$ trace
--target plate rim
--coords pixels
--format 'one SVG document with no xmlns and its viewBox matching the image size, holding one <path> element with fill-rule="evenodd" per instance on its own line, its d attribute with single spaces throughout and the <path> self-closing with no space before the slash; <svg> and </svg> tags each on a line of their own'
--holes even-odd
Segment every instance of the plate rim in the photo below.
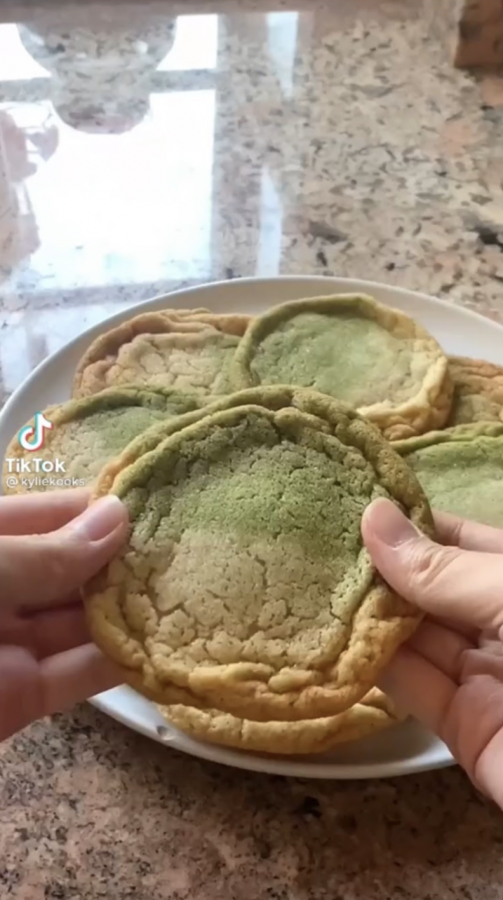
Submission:
<svg viewBox="0 0 503 900">
<path fill-rule="evenodd" d="M 220 289 L 228 290 L 237 285 L 264 285 L 279 281 L 283 283 L 319 283 L 345 286 L 350 293 L 358 290 L 372 294 L 372 290 L 379 292 L 383 289 L 392 293 L 430 304 L 452 314 L 474 321 L 481 322 L 500 332 L 503 338 L 503 325 L 475 311 L 462 306 L 457 306 L 449 301 L 420 292 L 381 282 L 346 277 L 309 275 L 281 275 L 268 277 L 247 277 L 206 282 L 188 287 L 183 287 L 167 293 L 157 294 L 117 312 L 84 330 L 40 362 L 13 392 L 0 411 L 0 426 L 3 419 L 15 404 L 18 394 L 27 387 L 48 367 L 59 357 L 78 345 L 87 335 L 91 340 L 115 324 L 119 324 L 131 316 L 141 315 L 142 310 L 152 306 L 157 307 L 168 298 Z M 358 289 L 350 287 L 357 284 L 363 286 Z"/>
<path fill-rule="evenodd" d="M 275 755 L 268 756 L 250 751 L 242 751 L 201 741 L 186 735 L 172 725 L 168 725 L 174 736 L 167 741 L 159 736 L 155 728 L 149 730 L 139 725 L 133 728 L 125 715 L 107 701 L 102 694 L 89 700 L 89 704 L 118 723 L 168 749 L 172 749 L 198 759 L 236 769 L 266 775 L 313 780 L 346 781 L 380 780 L 386 778 L 393 778 L 454 767 L 457 763 L 450 753 L 419 765 L 410 760 L 400 764 L 392 771 L 393 763 L 388 761 L 355 764 L 332 762 L 324 758 L 307 768 L 305 758 L 315 761 L 315 754 L 294 757 Z M 407 723 L 397 723 L 398 728 Z"/>
<path fill-rule="evenodd" d="M 142 300 L 118 311 L 85 329 L 42 360 L 16 388 L 0 410 L 0 436 L 4 421 L 17 406 L 19 396 L 43 375 L 44 371 L 85 341 L 89 343 L 99 334 L 148 309 L 160 309 L 164 302 L 173 303 L 177 297 L 205 295 L 208 291 L 227 291 L 252 286 L 269 290 L 271 285 L 280 282 L 286 285 L 320 285 L 320 296 L 329 293 L 358 292 L 371 294 L 386 291 L 390 296 L 389 301 L 379 301 L 392 307 L 393 296 L 439 308 L 450 316 L 480 323 L 503 335 L 503 324 L 473 310 L 425 293 L 382 282 L 356 278 L 316 275 L 280 275 L 267 277 L 247 277 L 206 282 L 183 287 Z M 164 746 L 210 762 L 257 773 L 320 780 L 365 780 L 404 776 L 454 766 L 456 762 L 446 746 L 444 756 L 416 763 L 411 759 L 396 762 L 388 761 L 355 764 L 320 761 L 319 766 L 306 768 L 303 758 L 273 756 L 269 757 L 247 751 L 240 751 L 195 740 L 175 729 L 182 738 L 166 741 L 159 737 L 153 727 L 149 730 L 134 722 L 107 701 L 105 695 L 100 695 L 87 701 L 100 711 L 126 727 Z"/>
</svg>

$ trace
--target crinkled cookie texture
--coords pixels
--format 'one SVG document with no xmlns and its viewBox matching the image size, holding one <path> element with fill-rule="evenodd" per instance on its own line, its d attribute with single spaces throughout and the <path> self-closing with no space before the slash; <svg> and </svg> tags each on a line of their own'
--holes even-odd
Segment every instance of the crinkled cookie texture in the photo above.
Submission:
<svg viewBox="0 0 503 900">
<path fill-rule="evenodd" d="M 124 450 L 103 467 L 93 489 L 94 499 L 104 496 L 111 491 L 115 480 L 122 471 L 156 448 L 172 434 L 198 422 L 202 418 L 220 412 L 242 406 L 257 405 L 273 410 L 279 410 L 290 406 L 304 408 L 306 393 L 312 401 L 313 394 L 291 386 L 268 386 L 260 388 L 254 388 L 230 394 L 216 400 L 210 404 L 205 404 L 203 408 L 188 412 L 176 419 L 166 419 L 151 426 L 128 444 Z"/>
<path fill-rule="evenodd" d="M 434 508 L 488 525 L 503 528 L 503 424 L 479 423 L 471 425 L 462 425 L 398 443 L 394 446 L 416 474 Z"/>
<path fill-rule="evenodd" d="M 454 426 L 479 422 L 503 422 L 503 368 L 485 361 L 452 356 L 449 360 L 449 369 L 454 387 L 454 394 L 451 410 L 447 425 Z"/>
<path fill-rule="evenodd" d="M 295 384 L 317 390 L 349 404 L 375 423 L 389 440 L 401 439 L 443 426 L 449 414 L 452 392 L 447 360 L 436 340 L 414 321 L 398 311 L 381 305 L 370 297 L 357 295 L 342 295 L 290 302 L 276 308 L 255 320 L 242 339 L 231 364 L 231 385 L 236 390 L 260 384 Z"/>
<path fill-rule="evenodd" d="M 52 463 L 58 459 L 64 467 L 64 472 L 58 471 L 44 479 L 44 472 L 40 471 L 35 489 L 43 491 L 77 486 L 76 482 L 88 484 L 92 483 L 104 465 L 123 450 L 132 440 L 155 423 L 159 423 L 197 408 L 197 400 L 189 395 L 176 392 L 156 392 L 133 387 L 120 390 L 112 389 L 90 398 L 75 400 L 45 410 L 44 415 L 52 423 L 53 429 L 46 432 L 44 446 L 36 452 L 25 450 L 20 446 L 17 435 L 11 442 L 6 452 L 6 459 L 29 460 L 32 475 L 23 476 L 16 473 L 17 483 L 9 478 L 9 465 L 5 460 L 3 467 L 3 488 L 6 493 L 23 493 L 34 489 L 30 479 L 33 475 L 33 458 Z M 11 469 L 15 470 L 16 464 L 10 463 Z"/>
<path fill-rule="evenodd" d="M 310 391 L 282 388 L 274 392 L 256 391 L 256 403 L 214 411 L 170 434 L 152 450 L 117 474 L 110 488 L 128 507 L 131 526 L 130 539 L 120 556 L 86 588 L 86 605 L 93 638 L 123 669 L 125 680 L 159 703 L 211 707 L 254 720 L 293 720 L 330 716 L 349 708 L 367 692 L 397 647 L 416 627 L 421 614 L 393 593 L 376 572 L 360 536 L 363 509 L 376 497 L 388 497 L 398 502 L 418 527 L 433 532 L 429 505 L 413 473 L 370 423 L 336 401 Z"/>
<path fill-rule="evenodd" d="M 215 710 L 202 710 L 180 704 L 166 707 L 159 706 L 159 711 L 168 723 L 195 739 L 244 751 L 281 755 L 300 755 L 326 753 L 341 744 L 361 740 L 402 721 L 392 704 L 382 692 L 374 688 L 361 700 L 349 709 L 335 716 L 294 722 L 259 722 L 243 719 Z"/>
<path fill-rule="evenodd" d="M 230 334 L 238 337 L 242 337 L 254 318 L 247 314 L 233 313 L 228 314 L 220 313 L 212 313 L 207 310 L 195 310 L 187 314 L 189 320 L 213 327 L 225 334 Z"/>
<path fill-rule="evenodd" d="M 234 315 L 214 315 L 202 312 L 181 316 L 166 312 L 148 313 L 136 317 L 97 338 L 84 355 L 78 366 L 74 380 L 73 395 L 77 397 L 94 395 L 104 389 L 133 383 L 143 387 L 181 390 L 194 394 L 202 399 L 227 392 L 227 368 L 249 320 L 248 316 Z"/>
</svg>

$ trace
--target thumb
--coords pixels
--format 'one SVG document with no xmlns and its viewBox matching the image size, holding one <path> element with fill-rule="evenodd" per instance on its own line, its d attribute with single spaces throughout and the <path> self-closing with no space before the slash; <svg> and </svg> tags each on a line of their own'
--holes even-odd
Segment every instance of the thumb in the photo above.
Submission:
<svg viewBox="0 0 503 900">
<path fill-rule="evenodd" d="M 117 497 L 109 495 L 92 504 L 79 516 L 60 529 L 47 534 L 0 537 L 0 603 L 23 608 L 44 607 L 57 604 L 73 593 L 103 567 L 119 549 L 127 536 L 127 511 Z"/>
<path fill-rule="evenodd" d="M 366 546 L 378 571 L 396 592 L 428 614 L 475 626 L 481 629 L 491 628 L 498 629 L 503 625 L 503 554 L 465 551 L 458 548 L 437 544 L 418 531 L 414 526 L 391 501 L 380 499 L 371 504 L 364 513 L 362 524 L 362 535 Z"/>
</svg>

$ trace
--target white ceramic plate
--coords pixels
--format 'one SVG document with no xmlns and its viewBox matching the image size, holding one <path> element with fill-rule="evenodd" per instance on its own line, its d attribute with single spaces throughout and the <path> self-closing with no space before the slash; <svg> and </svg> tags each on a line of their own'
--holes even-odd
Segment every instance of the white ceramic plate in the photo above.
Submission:
<svg viewBox="0 0 503 900">
<path fill-rule="evenodd" d="M 278 303 L 298 298 L 350 292 L 367 292 L 383 303 L 401 310 L 418 320 L 435 336 L 448 353 L 482 358 L 500 365 L 503 361 L 503 327 L 468 311 L 420 294 L 368 282 L 334 278 L 308 277 L 285 277 L 272 279 L 245 279 L 207 285 L 174 293 L 168 299 L 160 297 L 129 309 L 90 329 L 42 363 L 8 401 L 0 416 L 0 451 L 3 456 L 10 438 L 36 411 L 69 398 L 74 370 L 82 353 L 96 336 L 134 315 L 168 306 L 192 308 L 203 306 L 215 311 L 226 312 L 237 310 L 257 314 Z M 129 688 L 121 687 L 93 698 L 94 705 L 123 724 L 155 740 L 198 757 L 243 769 L 275 774 L 314 778 L 347 779 L 389 777 L 448 766 L 454 762 L 445 745 L 415 723 L 408 722 L 376 736 L 325 755 L 294 759 L 277 756 L 271 757 L 221 748 L 193 740 L 175 729 L 166 729 L 164 722 L 151 704 Z"/>
</svg>

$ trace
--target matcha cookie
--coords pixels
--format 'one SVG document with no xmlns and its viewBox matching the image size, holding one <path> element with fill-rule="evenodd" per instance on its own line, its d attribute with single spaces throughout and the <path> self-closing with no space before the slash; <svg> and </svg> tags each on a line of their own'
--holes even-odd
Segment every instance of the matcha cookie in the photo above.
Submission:
<svg viewBox="0 0 503 900">
<path fill-rule="evenodd" d="M 29 490 L 49 490 L 92 483 L 104 465 L 113 457 L 121 452 L 131 441 L 154 423 L 163 422 L 197 407 L 197 401 L 188 395 L 176 392 L 154 392 L 133 387 L 120 390 L 112 389 L 90 398 L 75 400 L 45 410 L 43 414 L 52 425 L 52 429 L 45 432 L 44 446 L 35 451 L 23 449 L 17 435 L 11 442 L 6 452 L 3 468 L 3 490 L 8 493 L 23 493 Z M 24 460 L 28 471 L 23 473 L 21 466 Z M 36 476 L 37 480 L 33 485 L 31 479 Z M 32 420 L 26 427 L 34 426 Z"/>
<path fill-rule="evenodd" d="M 93 487 L 94 500 L 109 493 L 116 478 L 125 468 L 136 462 L 145 455 L 156 449 L 167 437 L 183 428 L 196 423 L 202 418 L 219 412 L 237 407 L 259 404 L 268 409 L 279 410 L 291 405 L 296 406 L 297 396 L 302 396 L 306 393 L 289 386 L 283 387 L 270 386 L 263 388 L 255 388 L 224 396 L 210 404 L 205 404 L 203 408 L 187 412 L 176 420 L 172 419 L 153 424 L 150 428 L 144 431 L 103 467 Z"/>
<path fill-rule="evenodd" d="M 232 315 L 226 316 L 200 312 L 182 316 L 167 312 L 145 313 L 96 338 L 78 365 L 74 381 L 73 396 L 78 397 L 93 395 L 106 388 L 133 383 L 143 387 L 183 390 L 203 398 L 225 393 L 227 388 L 226 375 L 227 368 L 249 320 L 248 316 Z"/>
<path fill-rule="evenodd" d="M 454 387 L 454 395 L 451 410 L 447 425 L 452 426 L 477 422 L 503 422 L 503 368 L 484 361 L 452 356 L 449 360 L 449 369 Z"/>
<path fill-rule="evenodd" d="M 413 473 L 372 425 L 348 407 L 322 395 L 296 388 L 248 392 L 248 404 L 202 412 L 187 425 L 187 416 L 156 447 L 116 474 L 111 489 L 128 507 L 131 528 L 129 540 L 119 557 L 86 588 L 86 605 L 93 639 L 123 668 L 125 680 L 162 705 L 181 702 L 224 710 L 244 718 L 260 720 L 296 720 L 334 715 L 350 707 L 367 692 L 399 644 L 414 631 L 421 614 L 393 593 L 376 572 L 359 533 L 363 511 L 375 497 L 388 497 L 399 503 L 417 526 L 431 534 L 430 508 Z"/>
<path fill-rule="evenodd" d="M 335 716 L 294 722 L 259 722 L 243 719 L 215 710 L 202 710 L 182 705 L 158 707 L 161 714 L 168 723 L 195 739 L 244 751 L 283 755 L 300 755 L 326 753 L 341 744 L 361 740 L 402 721 L 387 698 L 375 687 L 359 702 L 349 709 Z"/>
<path fill-rule="evenodd" d="M 352 406 L 375 423 L 389 440 L 404 438 L 443 426 L 449 414 L 452 392 L 447 360 L 437 342 L 419 325 L 399 311 L 384 306 L 367 296 L 341 295 L 290 302 L 276 308 L 255 320 L 241 341 L 231 365 L 231 385 L 235 389 L 268 384 L 295 384 L 320 391 Z"/>
<path fill-rule="evenodd" d="M 416 474 L 432 506 L 436 509 L 496 527 L 503 528 L 503 424 L 480 423 L 472 425 L 464 425 L 397 443 L 395 447 Z"/>
<path fill-rule="evenodd" d="M 244 314 L 235 313 L 229 314 L 211 313 L 206 310 L 196 310 L 188 315 L 189 320 L 213 327 L 225 334 L 230 334 L 238 337 L 242 337 L 253 320 L 251 316 Z"/>
</svg>

